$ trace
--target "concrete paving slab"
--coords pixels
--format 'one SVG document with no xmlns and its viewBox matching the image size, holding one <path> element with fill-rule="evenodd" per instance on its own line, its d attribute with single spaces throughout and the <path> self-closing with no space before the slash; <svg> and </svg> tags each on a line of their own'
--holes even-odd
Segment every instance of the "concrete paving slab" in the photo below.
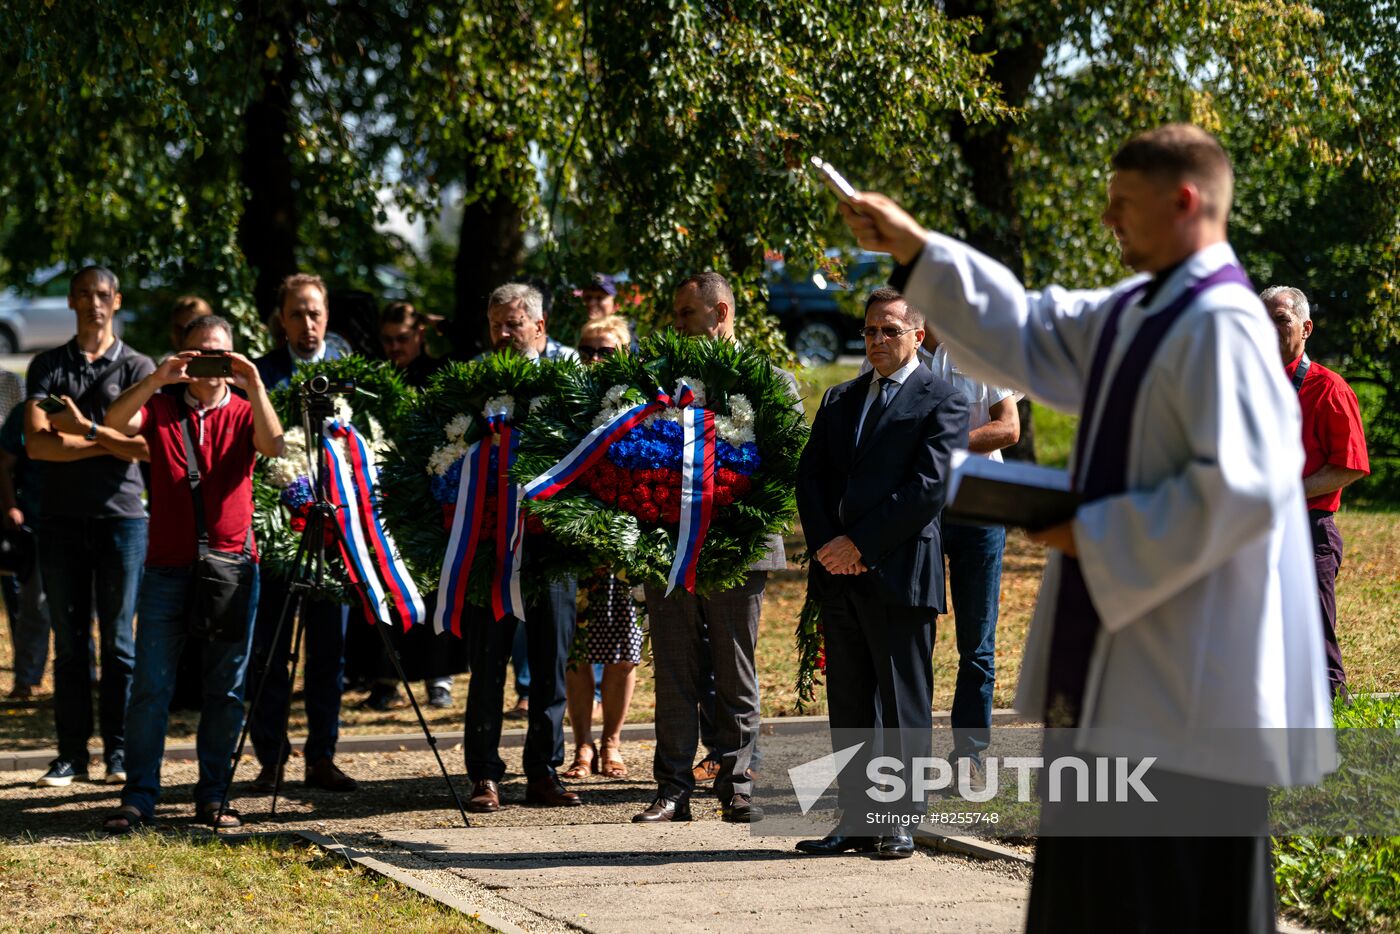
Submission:
<svg viewBox="0 0 1400 934">
<path fill-rule="evenodd" d="M 383 841 L 442 871 L 481 886 L 548 926 L 561 924 L 602 933 L 662 929 L 671 934 L 741 928 L 761 930 L 766 934 L 817 929 L 876 931 L 908 930 L 1019 931 L 1023 923 L 1027 890 L 1025 869 L 1007 864 L 988 864 L 922 850 L 906 861 L 882 861 L 862 856 L 815 858 L 795 854 L 791 838 L 754 836 L 747 827 L 710 821 L 655 827 L 614 824 L 392 831 L 382 834 Z M 392 850 L 378 858 L 393 863 Z"/>
</svg>

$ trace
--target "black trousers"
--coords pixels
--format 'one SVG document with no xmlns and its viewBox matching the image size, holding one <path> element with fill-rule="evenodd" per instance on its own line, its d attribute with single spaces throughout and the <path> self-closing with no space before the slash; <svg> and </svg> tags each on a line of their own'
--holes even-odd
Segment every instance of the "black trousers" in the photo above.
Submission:
<svg viewBox="0 0 1400 934">
<path fill-rule="evenodd" d="M 878 804 L 865 794 L 871 785 L 866 772 L 871 759 L 880 755 L 898 758 L 904 765 L 903 773 L 907 780 L 913 758 L 930 756 L 932 723 L 932 655 L 936 611 L 930 608 L 889 606 L 861 585 L 854 585 L 842 599 L 824 599 L 821 605 L 827 664 L 827 702 L 835 752 L 869 734 L 866 744 L 838 775 L 839 800 L 843 815 L 842 828 L 847 831 L 880 832 L 864 818 L 868 812 L 917 811 L 924 805 L 908 796 L 894 804 Z"/>
<path fill-rule="evenodd" d="M 1040 837 L 1037 842 L 1026 930 L 1028 934 L 1161 932 L 1167 934 L 1190 931 L 1250 934 L 1276 931 L 1275 894 L 1269 837 L 1174 838 L 1170 837 Z"/>
<path fill-rule="evenodd" d="M 523 757 L 523 769 L 528 778 L 553 775 L 564 760 L 563 721 L 566 706 L 564 673 L 576 625 L 576 580 L 550 582 L 546 598 L 526 604 L 525 619 L 531 680 L 528 694 L 529 714 Z M 499 754 L 507 666 L 517 625 L 523 624 L 513 616 L 497 622 L 489 608 L 470 607 L 463 622 L 472 664 L 465 716 L 464 758 L 468 775 L 473 782 L 502 780 L 506 767 Z"/>
</svg>

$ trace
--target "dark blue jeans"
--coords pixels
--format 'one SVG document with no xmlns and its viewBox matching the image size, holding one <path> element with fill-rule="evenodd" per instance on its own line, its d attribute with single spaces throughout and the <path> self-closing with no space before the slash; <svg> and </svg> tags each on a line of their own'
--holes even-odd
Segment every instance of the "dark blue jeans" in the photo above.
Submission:
<svg viewBox="0 0 1400 934">
<path fill-rule="evenodd" d="M 40 567 L 36 560 L 29 577 L 22 581 L 12 575 L 0 579 L 0 592 L 3 592 L 5 608 L 9 620 L 14 656 L 14 686 L 37 686 L 42 681 L 48 658 L 51 627 Z"/>
<path fill-rule="evenodd" d="M 63 518 L 43 519 L 39 532 L 39 560 L 54 633 L 55 722 L 60 756 L 85 772 L 89 761 L 87 744 L 93 733 L 92 677 L 88 662 L 93 610 L 99 621 L 100 667 L 99 716 L 104 758 L 109 764 L 114 756 L 124 751 L 124 717 L 134 665 L 133 617 L 147 546 L 147 520 L 143 518 Z"/>
<path fill-rule="evenodd" d="M 507 665 L 517 627 L 526 628 L 530 671 L 528 726 L 523 754 L 523 769 L 529 778 L 552 775 L 562 763 L 564 752 L 562 727 L 565 708 L 564 672 L 575 630 L 577 586 L 572 580 L 550 582 L 547 598 L 527 604 L 523 624 L 512 616 L 497 622 L 489 608 L 469 607 L 462 625 L 470 648 L 471 672 L 465 716 L 464 758 L 471 781 L 502 780 L 506 769 L 498 751 L 503 722 L 503 705 Z"/>
<path fill-rule="evenodd" d="M 349 607 L 325 601 L 308 599 L 303 602 L 302 613 L 305 619 L 304 692 L 308 734 L 303 754 L 307 763 L 334 756 L 338 734 L 344 671 L 345 635 Z M 287 662 L 295 620 L 287 619 L 276 646 L 271 645 L 288 591 L 288 581 L 268 573 L 265 578 L 256 618 L 253 648 L 255 674 L 267 664 L 267 684 L 251 714 L 250 735 L 257 758 L 264 768 L 276 764 L 280 746 L 284 763 L 290 754 L 284 719 L 290 686 Z M 250 692 L 258 691 L 256 676 L 250 682 Z"/>
<path fill-rule="evenodd" d="M 187 568 L 149 568 L 145 571 L 139 600 L 135 672 L 126 718 L 129 735 L 125 760 L 128 778 L 122 793 L 122 803 L 136 808 L 144 817 L 152 817 L 160 794 L 160 775 L 171 700 L 174 693 L 176 674 L 188 635 L 187 602 L 191 577 Z M 201 672 L 202 704 L 197 737 L 198 779 L 194 794 L 196 806 L 222 800 L 232 769 L 232 756 L 244 721 L 244 689 L 258 595 L 258 576 L 254 575 L 247 631 L 241 641 L 201 641 Z"/>
<path fill-rule="evenodd" d="M 988 744 L 995 679 L 995 643 L 1005 531 L 1002 527 L 990 527 L 944 522 L 942 528 L 943 549 L 948 559 L 949 577 L 955 620 L 956 638 L 959 660 L 951 717 L 954 734 L 954 755 L 978 758 Z"/>
</svg>

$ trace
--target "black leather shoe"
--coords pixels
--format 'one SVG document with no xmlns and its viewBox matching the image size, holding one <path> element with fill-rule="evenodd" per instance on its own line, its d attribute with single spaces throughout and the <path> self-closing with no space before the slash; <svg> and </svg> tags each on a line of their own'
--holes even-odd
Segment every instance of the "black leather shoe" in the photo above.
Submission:
<svg viewBox="0 0 1400 934">
<path fill-rule="evenodd" d="M 673 799 L 659 796 L 650 806 L 643 811 L 633 816 L 632 823 L 688 822 L 692 820 L 689 798 Z"/>
<path fill-rule="evenodd" d="M 835 831 L 818 840 L 801 840 L 795 845 L 798 851 L 813 855 L 837 855 L 847 852 L 868 853 L 876 852 L 877 838 L 845 836 Z"/>
<path fill-rule="evenodd" d="M 763 819 L 764 811 L 757 805 L 753 804 L 749 796 L 735 793 L 730 800 L 722 806 L 722 820 L 731 823 L 754 823 Z"/>
<path fill-rule="evenodd" d="M 914 844 L 909 830 L 905 828 L 895 828 L 892 834 L 880 837 L 877 844 L 876 855 L 881 858 L 890 859 L 900 859 L 912 856 L 914 849 Z"/>
</svg>

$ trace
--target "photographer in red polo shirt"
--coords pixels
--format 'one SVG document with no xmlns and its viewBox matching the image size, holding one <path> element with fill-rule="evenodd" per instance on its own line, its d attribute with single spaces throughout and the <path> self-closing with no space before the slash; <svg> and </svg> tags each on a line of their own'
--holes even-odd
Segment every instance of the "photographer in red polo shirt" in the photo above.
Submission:
<svg viewBox="0 0 1400 934">
<path fill-rule="evenodd" d="M 1369 462 L 1357 398 L 1343 377 L 1307 357 L 1304 346 L 1313 329 L 1308 299 L 1300 289 L 1273 285 L 1259 295 L 1277 328 L 1286 372 L 1297 392 L 1302 413 L 1304 464 L 1304 487 L 1313 532 L 1315 560 L 1328 660 L 1328 675 L 1332 696 L 1345 691 L 1345 673 L 1336 634 L 1335 579 L 1342 563 L 1343 543 L 1332 516 L 1341 504 L 1341 490 L 1369 472 Z"/>
<path fill-rule="evenodd" d="M 142 435 L 150 450 L 150 537 L 139 597 L 135 671 L 128 706 L 127 780 L 122 793 L 122 807 L 102 821 L 108 833 L 122 833 L 152 819 L 160 791 L 160 769 L 177 662 L 187 638 L 201 638 L 203 699 L 197 741 L 199 776 L 194 795 L 198 820 L 221 828 L 240 825 L 236 812 L 218 813 L 229 781 L 233 751 L 244 720 L 243 696 L 258 595 L 258 574 L 253 574 L 246 625 L 196 630 L 191 601 L 192 569 L 199 551 L 199 536 L 185 433 L 198 466 L 198 490 L 210 551 L 257 556 L 250 526 L 254 512 L 252 474 L 257 453 L 275 457 L 283 451 L 282 428 L 254 363 L 232 352 L 232 329 L 225 319 L 211 315 L 194 318 L 184 329 L 181 350 L 117 399 L 106 414 L 107 424 L 127 435 Z M 186 370 L 200 354 L 226 354 L 233 376 L 191 376 Z"/>
</svg>

